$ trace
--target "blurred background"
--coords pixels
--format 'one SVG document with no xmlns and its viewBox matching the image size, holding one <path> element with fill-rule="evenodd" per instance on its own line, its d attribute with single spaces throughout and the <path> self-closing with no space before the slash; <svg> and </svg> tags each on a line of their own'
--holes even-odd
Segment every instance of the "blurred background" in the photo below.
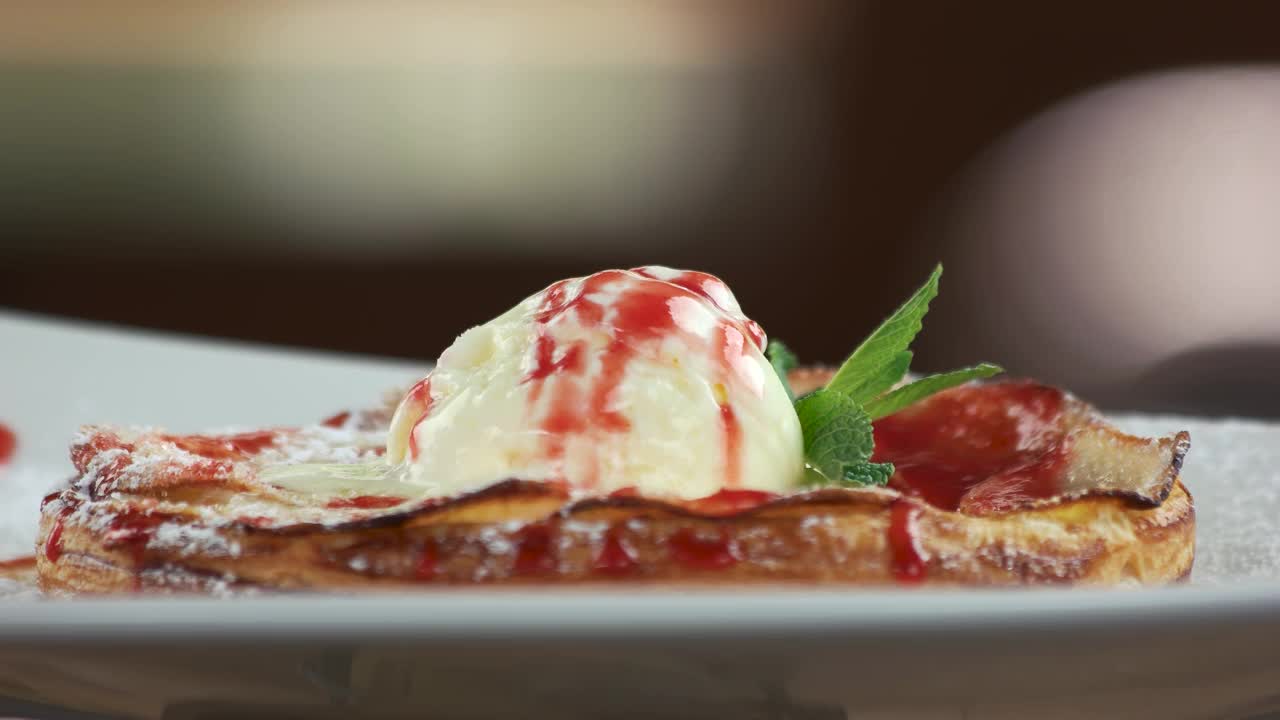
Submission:
<svg viewBox="0 0 1280 720">
<path fill-rule="evenodd" d="M 703 269 L 726 278 L 748 313 L 809 361 L 837 361 L 942 260 L 948 273 L 917 350 L 920 370 L 995 360 L 1016 373 L 1066 385 L 1106 407 L 1280 417 L 1280 128 L 1280 5 L 1264 2 L 699 2 L 67 2 L 0 5 L 0 307 L 167 330 L 378 355 L 430 360 L 459 333 L 560 277 L 649 263 Z"/>
</svg>

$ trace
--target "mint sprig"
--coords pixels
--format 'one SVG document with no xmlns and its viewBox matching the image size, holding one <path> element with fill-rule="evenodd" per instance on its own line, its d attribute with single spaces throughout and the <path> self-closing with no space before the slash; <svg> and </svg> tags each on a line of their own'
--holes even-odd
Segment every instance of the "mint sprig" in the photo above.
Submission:
<svg viewBox="0 0 1280 720">
<path fill-rule="evenodd" d="M 793 400 L 803 433 L 806 463 L 810 470 L 806 478 L 819 477 L 816 482 L 857 487 L 887 484 L 893 472 L 893 464 L 869 462 L 875 448 L 872 421 L 897 412 L 938 392 L 975 379 L 986 378 L 1002 372 L 1000 367 L 986 363 L 925 377 L 895 389 L 907 374 L 913 356 L 908 347 L 919 332 L 930 303 L 937 295 L 942 266 L 938 265 L 923 286 L 915 293 L 855 349 L 824 388 Z M 796 357 L 779 342 L 773 340 L 765 354 L 787 387 L 787 372 L 798 364 Z"/>
<path fill-rule="evenodd" d="M 986 362 L 971 367 L 927 376 L 896 389 L 866 403 L 864 410 L 873 420 L 893 414 L 904 408 L 940 391 L 963 384 L 972 380 L 988 378 L 1004 371 L 998 366 Z"/>
<path fill-rule="evenodd" d="M 887 483 L 892 473 L 892 465 L 870 463 L 874 442 L 871 419 L 857 403 L 847 395 L 828 389 L 820 389 L 796 400 L 795 408 L 803 430 L 804 450 L 807 464 L 827 481 L 857 486 Z"/>
<path fill-rule="evenodd" d="M 938 265 L 925 284 L 863 341 L 843 363 L 826 387 L 847 394 L 859 403 L 865 403 L 891 388 L 905 376 L 912 357 L 908 347 L 922 328 L 922 320 L 932 299 L 937 295 L 942 266 Z"/>
</svg>

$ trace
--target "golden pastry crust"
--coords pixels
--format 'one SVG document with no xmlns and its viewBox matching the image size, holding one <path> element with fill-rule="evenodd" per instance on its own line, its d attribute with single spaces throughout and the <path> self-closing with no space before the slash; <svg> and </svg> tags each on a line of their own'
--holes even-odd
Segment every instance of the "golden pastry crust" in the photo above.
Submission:
<svg viewBox="0 0 1280 720">
<path fill-rule="evenodd" d="M 78 485 L 47 498 L 42 510 L 37 570 L 41 587 L 52 592 L 91 593 L 135 591 L 220 592 L 251 588 L 287 590 L 346 590 L 518 584 L 892 584 L 1009 586 L 1047 584 L 1088 585 L 1160 584 L 1188 577 L 1194 556 L 1194 505 L 1177 476 L 1190 441 L 1184 433 L 1155 441 L 1127 436 L 1106 425 L 1084 404 L 1071 398 L 1064 416 L 1072 441 L 1063 494 L 1050 498 L 970 505 L 966 512 L 942 509 L 893 489 L 823 489 L 776 498 L 741 490 L 705 501 L 674 503 L 641 497 L 573 498 L 560 486 L 511 480 L 465 496 L 378 509 L 356 503 L 329 508 L 255 482 L 250 459 L 197 457 L 181 462 L 154 449 L 170 441 L 199 450 L 206 444 L 233 448 L 250 440 L 114 436 L 99 429 L 72 448 L 82 475 Z M 294 446 L 351 457 L 376 454 L 377 433 L 354 437 L 307 430 L 275 440 L 270 452 Z M 830 371 L 804 370 L 792 377 L 797 389 L 821 384 Z"/>
<path fill-rule="evenodd" d="M 820 490 L 728 517 L 701 516 L 653 501 L 586 501 L 563 509 L 562 499 L 540 487 L 510 481 L 469 499 L 467 508 L 441 513 L 410 513 L 332 528 L 302 527 L 279 530 L 228 528 L 219 531 L 226 543 L 221 549 L 190 552 L 107 544 L 86 525 L 67 525 L 62 535 L 63 550 L 55 562 L 39 556 L 40 585 L 44 590 L 92 593 L 153 589 L 205 592 L 241 588 L 354 590 L 422 587 L 431 584 L 579 583 L 613 582 L 890 584 L 898 580 L 888 533 L 895 492 Z M 924 564 L 924 582 L 937 585 L 1156 584 L 1183 579 L 1190 574 L 1194 552 L 1194 512 L 1190 496 L 1179 482 L 1164 503 L 1154 508 L 1136 508 L 1121 498 L 1091 496 L 1040 509 L 987 518 L 970 517 L 920 505 L 914 533 Z M 624 548 L 625 560 L 602 560 L 607 545 Z M 46 514 L 40 536 L 46 538 L 55 520 Z M 530 526 L 544 536 L 530 545 Z M 521 516 L 534 524 L 518 525 Z"/>
</svg>

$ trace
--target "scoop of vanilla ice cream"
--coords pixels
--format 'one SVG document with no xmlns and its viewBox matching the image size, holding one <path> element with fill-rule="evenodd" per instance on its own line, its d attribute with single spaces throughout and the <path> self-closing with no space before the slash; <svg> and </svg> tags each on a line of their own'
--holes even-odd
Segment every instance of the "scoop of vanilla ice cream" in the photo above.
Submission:
<svg viewBox="0 0 1280 720">
<path fill-rule="evenodd" d="M 800 423 L 785 390 L 763 355 L 764 333 L 742 314 L 736 299 L 720 279 L 700 273 L 649 267 L 628 271 L 610 271 L 556 283 L 489 322 L 464 332 L 440 357 L 433 371 L 406 396 L 393 416 L 386 458 L 408 469 L 400 476 L 429 496 L 448 496 L 476 490 L 508 478 L 565 482 L 577 494 L 604 494 L 630 487 L 643 496 L 695 499 L 729 488 L 784 492 L 794 488 L 804 472 Z"/>
</svg>

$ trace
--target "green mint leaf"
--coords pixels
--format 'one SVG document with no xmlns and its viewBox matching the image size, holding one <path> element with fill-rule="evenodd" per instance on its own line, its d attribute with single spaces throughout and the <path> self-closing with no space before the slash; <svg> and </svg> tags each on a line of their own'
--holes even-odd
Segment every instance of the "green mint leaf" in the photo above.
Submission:
<svg viewBox="0 0 1280 720">
<path fill-rule="evenodd" d="M 795 400 L 789 381 L 788 375 L 791 370 L 798 366 L 799 362 L 797 356 L 779 340 L 770 340 L 764 353 L 767 359 L 781 380 L 789 399 Z"/>
<path fill-rule="evenodd" d="M 807 463 L 829 480 L 843 479 L 845 468 L 869 460 L 874 442 L 870 419 L 858 404 L 846 395 L 830 390 L 817 390 L 798 399 L 794 405 L 800 421 L 804 439 L 804 451 Z"/>
<path fill-rule="evenodd" d="M 864 403 L 887 391 L 906 374 L 903 356 L 912 341 L 922 328 L 922 320 L 928 309 L 929 302 L 937 295 L 942 266 L 938 265 L 923 286 L 894 313 L 881 324 L 847 359 L 829 383 L 826 388 L 844 393 L 857 403 Z M 893 375 L 901 365 L 902 374 Z M 904 361 L 909 363 L 910 355 Z"/>
<path fill-rule="evenodd" d="M 892 463 L 878 463 L 865 462 L 845 468 L 844 483 L 859 487 L 870 486 L 886 486 L 894 472 L 894 467 Z"/>
<path fill-rule="evenodd" d="M 861 383 L 847 391 L 842 391 L 864 405 L 868 403 L 870 399 L 877 397 L 896 384 L 906 375 L 914 354 L 908 350 L 897 354 L 876 373 L 863 379 Z"/>
<path fill-rule="evenodd" d="M 922 328 L 922 321 L 933 298 L 937 296 L 942 268 L 939 264 L 920 289 L 878 327 L 846 360 L 825 388 L 793 400 L 802 428 L 806 466 L 803 484 L 855 487 L 886 485 L 895 471 L 892 464 L 869 462 L 875 445 L 872 421 L 898 411 L 935 393 L 974 379 L 989 377 L 1003 371 L 998 367 L 987 363 L 926 377 L 899 388 L 893 389 L 906 375 L 913 357 L 909 345 Z M 784 346 L 771 344 L 767 353 L 770 362 L 785 384 L 787 372 L 795 365 L 795 358 Z"/>
<path fill-rule="evenodd" d="M 892 470 L 885 474 L 883 469 L 876 469 L 879 464 L 868 463 L 875 443 L 870 418 L 855 401 L 843 393 L 822 389 L 796 399 L 795 408 L 802 427 L 806 464 L 829 483 L 847 485 L 884 484 L 879 481 L 882 475 L 885 483 Z"/>
<path fill-rule="evenodd" d="M 975 366 L 929 376 L 915 381 L 865 403 L 864 410 L 871 419 L 877 419 L 892 414 L 933 394 L 975 379 L 987 378 L 1003 372 L 1002 368 L 992 364 L 982 363 Z"/>
</svg>

